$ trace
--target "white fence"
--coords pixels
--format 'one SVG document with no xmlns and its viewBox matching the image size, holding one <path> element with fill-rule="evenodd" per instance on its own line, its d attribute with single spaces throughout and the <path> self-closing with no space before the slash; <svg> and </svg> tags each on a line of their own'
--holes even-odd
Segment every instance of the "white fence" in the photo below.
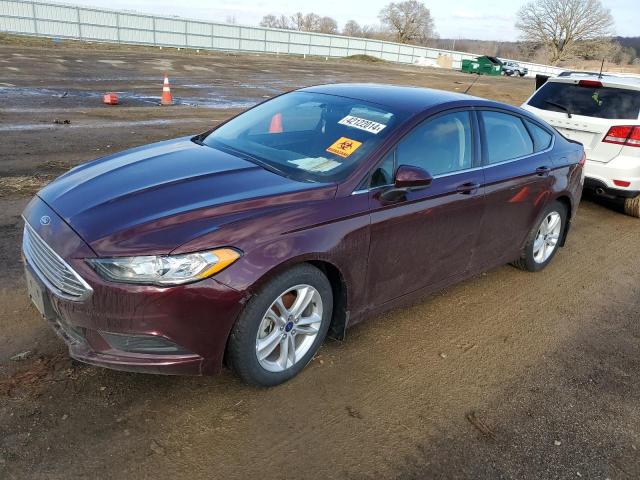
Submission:
<svg viewBox="0 0 640 480">
<path fill-rule="evenodd" d="M 17 0 L 0 0 L 0 32 L 89 41 L 245 52 L 340 57 L 360 54 L 374 56 L 388 61 L 407 64 L 420 63 L 433 63 L 460 70 L 462 60 L 476 58 L 475 54 L 415 46 L 384 41 L 323 34 L 206 22 L 176 17 L 153 16 L 127 11 L 119 11 L 39 1 Z M 529 75 L 541 74 L 554 75 L 563 70 L 556 67 L 520 62 L 529 69 Z"/>
</svg>

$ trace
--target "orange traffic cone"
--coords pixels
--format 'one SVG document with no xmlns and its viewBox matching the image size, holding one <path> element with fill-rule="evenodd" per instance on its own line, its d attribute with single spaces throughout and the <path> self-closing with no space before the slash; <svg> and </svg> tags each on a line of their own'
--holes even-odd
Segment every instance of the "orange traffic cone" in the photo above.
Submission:
<svg viewBox="0 0 640 480">
<path fill-rule="evenodd" d="M 283 131 L 282 120 L 282 114 L 280 113 L 275 113 L 277 114 L 273 115 L 271 120 L 269 129 L 269 133 L 282 133 Z"/>
<path fill-rule="evenodd" d="M 161 105 L 172 105 L 173 103 L 172 95 L 170 90 L 170 86 L 168 76 L 165 74 L 163 89 L 161 100 Z"/>
</svg>

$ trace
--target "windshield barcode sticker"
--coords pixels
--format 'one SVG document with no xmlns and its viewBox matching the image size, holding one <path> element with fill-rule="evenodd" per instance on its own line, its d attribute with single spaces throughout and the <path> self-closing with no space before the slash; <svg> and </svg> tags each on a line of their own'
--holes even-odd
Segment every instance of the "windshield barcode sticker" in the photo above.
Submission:
<svg viewBox="0 0 640 480">
<path fill-rule="evenodd" d="M 365 131 L 370 133 L 377 134 L 383 130 L 386 126 L 386 125 L 359 117 L 348 115 L 342 119 L 338 122 L 339 124 L 351 127 Z"/>
</svg>

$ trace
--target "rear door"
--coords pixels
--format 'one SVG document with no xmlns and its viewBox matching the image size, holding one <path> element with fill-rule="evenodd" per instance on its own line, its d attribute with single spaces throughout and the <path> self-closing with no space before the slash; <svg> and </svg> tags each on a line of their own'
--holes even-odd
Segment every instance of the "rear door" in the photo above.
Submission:
<svg viewBox="0 0 640 480">
<path fill-rule="evenodd" d="M 606 164 L 620 154 L 623 148 L 620 144 L 603 142 L 612 125 L 640 125 L 640 83 L 637 89 L 616 87 L 594 80 L 574 80 L 561 81 L 551 81 L 544 84 L 531 98 L 526 105 L 527 109 L 539 115 L 546 120 L 567 138 L 582 143 L 589 160 Z M 570 112 L 571 118 L 567 117 Z"/>
<path fill-rule="evenodd" d="M 548 199 L 550 191 L 552 163 L 551 152 L 554 136 L 542 126 L 510 112 L 492 109 L 478 111 L 481 132 L 483 165 L 485 182 L 486 209 L 478 243 L 478 251 L 476 269 L 488 268 L 516 258 L 534 222 L 538 218 Z"/>
</svg>

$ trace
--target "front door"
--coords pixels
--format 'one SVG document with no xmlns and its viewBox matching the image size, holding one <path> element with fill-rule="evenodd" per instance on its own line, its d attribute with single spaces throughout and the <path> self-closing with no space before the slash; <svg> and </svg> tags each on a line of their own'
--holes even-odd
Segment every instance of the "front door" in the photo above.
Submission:
<svg viewBox="0 0 640 480">
<path fill-rule="evenodd" d="M 391 185 L 374 185 L 370 192 L 371 226 L 371 239 L 368 264 L 368 281 L 369 303 L 372 307 L 427 286 L 436 284 L 450 277 L 465 273 L 474 254 L 478 232 L 484 209 L 483 188 L 483 172 L 476 164 L 474 129 L 471 114 L 466 111 L 457 111 L 427 119 L 401 140 L 379 168 L 394 171 L 400 164 L 421 167 L 433 176 L 433 183 L 428 187 L 399 191 Z M 371 179 L 380 183 L 393 177 L 389 172 L 374 172 Z"/>
</svg>

